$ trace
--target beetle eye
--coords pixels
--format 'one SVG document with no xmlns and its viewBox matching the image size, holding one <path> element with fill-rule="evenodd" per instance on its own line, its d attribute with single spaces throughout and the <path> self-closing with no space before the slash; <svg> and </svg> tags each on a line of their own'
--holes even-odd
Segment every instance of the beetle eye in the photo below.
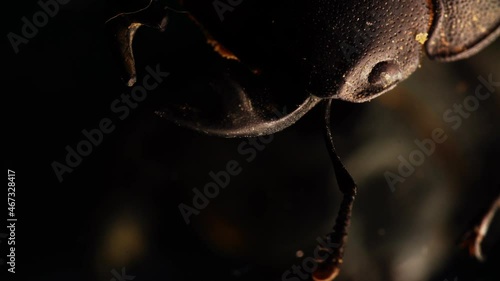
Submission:
<svg viewBox="0 0 500 281">
<path fill-rule="evenodd" d="M 382 89 L 386 88 L 395 84 L 403 79 L 402 73 L 399 67 L 395 62 L 391 61 L 384 61 L 376 64 L 373 68 L 371 72 L 368 77 L 368 80 L 371 85 Z"/>
</svg>

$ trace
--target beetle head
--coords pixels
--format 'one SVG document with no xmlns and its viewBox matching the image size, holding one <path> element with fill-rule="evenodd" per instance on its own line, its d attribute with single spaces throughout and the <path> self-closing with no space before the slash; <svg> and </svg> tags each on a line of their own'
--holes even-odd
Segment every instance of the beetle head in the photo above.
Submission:
<svg viewBox="0 0 500 281">
<path fill-rule="evenodd" d="M 173 28 L 162 46 L 163 64 L 168 66 L 175 79 L 166 86 L 169 94 L 160 115 L 181 125 L 209 134 L 227 136 L 250 136 L 273 133 L 291 125 L 322 99 L 339 99 L 352 102 L 368 101 L 392 89 L 417 69 L 424 49 L 431 58 L 439 60 L 454 60 L 467 57 L 477 52 L 499 36 L 500 0 L 465 1 L 461 0 L 393 0 L 389 1 L 293 0 L 257 0 L 247 1 L 179 0 L 183 12 L 168 15 Z M 115 23 L 126 22 L 125 26 L 119 24 L 118 38 L 130 78 L 135 77 L 134 58 L 131 45 L 137 23 L 164 29 L 165 17 L 159 16 L 154 8 L 160 1 L 152 0 L 150 7 L 114 18 Z M 285 107 L 287 113 L 281 116 L 274 114 L 276 110 L 282 112 Z M 183 31 L 175 31 L 176 25 L 182 27 Z M 173 9 L 161 8 L 162 13 Z M 179 24 L 183 19 L 190 24 Z"/>
<path fill-rule="evenodd" d="M 470 56 L 496 38 L 499 32 L 500 0 L 468 1 L 448 0 L 350 1 L 312 0 L 237 1 L 237 6 L 209 13 L 205 11 L 213 9 L 214 1 L 184 0 L 184 4 L 208 31 L 247 65 L 260 68 L 265 72 L 287 72 L 291 67 L 299 74 L 307 92 L 320 98 L 335 98 L 353 102 L 362 102 L 370 100 L 386 92 L 413 73 L 418 68 L 425 43 L 427 53 L 431 58 L 441 60 L 453 60 Z"/>
<path fill-rule="evenodd" d="M 311 93 L 320 97 L 341 99 L 352 102 L 363 102 L 374 98 L 391 89 L 398 83 L 406 78 L 417 69 L 420 59 L 422 46 L 426 39 L 431 22 L 431 14 L 432 8 L 427 1 L 328 1 L 318 0 L 313 2 L 307 15 L 305 40 L 312 43 L 309 52 L 310 79 L 308 88 Z"/>
</svg>

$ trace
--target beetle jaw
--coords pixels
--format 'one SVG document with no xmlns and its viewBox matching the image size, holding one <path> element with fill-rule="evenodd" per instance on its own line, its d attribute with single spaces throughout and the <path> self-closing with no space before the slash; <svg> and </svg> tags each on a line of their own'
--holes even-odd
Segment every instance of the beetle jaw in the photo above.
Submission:
<svg viewBox="0 0 500 281">
<path fill-rule="evenodd" d="M 165 31 L 168 22 L 167 9 L 168 7 L 162 5 L 156 1 L 151 0 L 147 6 L 139 10 L 133 12 L 123 13 L 114 16 L 106 21 L 109 31 L 113 34 L 115 47 L 119 50 L 119 55 L 122 62 L 122 78 L 125 82 L 127 86 L 131 87 L 137 82 L 137 76 L 134 52 L 133 49 L 133 43 L 137 30 L 144 26 L 152 28 L 161 32 Z"/>
</svg>

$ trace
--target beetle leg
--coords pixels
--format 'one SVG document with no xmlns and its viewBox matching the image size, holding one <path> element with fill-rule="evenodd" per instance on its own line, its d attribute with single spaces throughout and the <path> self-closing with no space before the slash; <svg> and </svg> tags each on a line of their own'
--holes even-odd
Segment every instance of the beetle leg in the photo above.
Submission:
<svg viewBox="0 0 500 281">
<path fill-rule="evenodd" d="M 340 271 L 340 267 L 343 262 L 344 251 L 347 239 L 353 205 L 357 191 L 357 186 L 352 177 L 342 163 L 336 152 L 334 145 L 333 140 L 330 122 L 331 100 L 328 100 L 325 104 L 325 117 L 326 141 L 330 156 L 335 172 L 338 185 L 343 194 L 343 198 L 336 220 L 335 224 L 331 233 L 327 235 L 327 240 L 332 243 L 328 244 L 336 246 L 332 249 L 327 249 L 318 245 L 319 252 L 323 252 L 323 256 L 327 255 L 327 259 L 317 260 L 318 264 L 318 268 L 313 274 L 313 281 L 334 280 Z"/>
<path fill-rule="evenodd" d="M 115 43 L 119 49 L 120 57 L 123 63 L 125 80 L 128 86 L 133 86 L 136 81 L 136 73 L 135 60 L 133 50 L 133 40 L 138 29 L 142 26 L 147 26 L 156 29 L 160 31 L 164 31 L 167 23 L 167 17 L 166 13 L 167 7 L 162 7 L 157 0 L 151 0 L 147 6 L 137 11 L 126 13 L 121 13 L 107 20 L 106 23 L 110 29 L 115 39 Z"/>
<path fill-rule="evenodd" d="M 468 248 L 470 255 L 478 259 L 478 260 L 483 261 L 484 259 L 481 248 L 481 244 L 484 238 L 487 234 L 489 227 L 496 213 L 500 207 L 500 194 L 493 202 L 486 212 L 481 218 L 479 222 L 475 224 L 473 228 L 465 234 L 462 244 L 463 246 Z"/>
</svg>

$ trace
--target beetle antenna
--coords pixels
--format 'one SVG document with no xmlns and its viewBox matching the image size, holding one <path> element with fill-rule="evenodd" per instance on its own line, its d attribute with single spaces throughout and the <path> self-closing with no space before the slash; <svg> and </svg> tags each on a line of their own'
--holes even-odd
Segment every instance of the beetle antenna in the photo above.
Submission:
<svg viewBox="0 0 500 281">
<path fill-rule="evenodd" d="M 341 161 L 337 153 L 334 145 L 330 120 L 331 116 L 331 100 L 324 102 L 325 108 L 325 135 L 326 143 L 336 176 L 336 178 L 339 188 L 343 194 L 343 199 L 337 215 L 336 221 L 332 231 L 326 237 L 330 245 L 335 245 L 334 249 L 327 249 L 318 244 L 319 251 L 323 253 L 322 255 L 327 257 L 318 261 L 318 268 L 313 274 L 314 281 L 329 281 L 335 279 L 338 275 L 340 271 L 340 267 L 343 262 L 344 249 L 346 244 L 354 200 L 357 193 L 357 186 L 353 179 Z"/>
<path fill-rule="evenodd" d="M 105 25 L 106 24 L 111 21 L 121 16 L 129 15 L 143 11 L 149 8 L 151 5 L 153 1 L 154 0 L 150 0 L 149 4 L 147 6 L 136 11 L 130 12 L 126 12 L 120 13 L 112 17 L 105 21 Z"/>
<path fill-rule="evenodd" d="M 168 6 L 165 6 L 165 10 L 170 10 L 176 13 L 184 14 L 188 14 L 189 12 L 190 11 L 183 10 L 179 10 L 172 8 Z"/>
</svg>

